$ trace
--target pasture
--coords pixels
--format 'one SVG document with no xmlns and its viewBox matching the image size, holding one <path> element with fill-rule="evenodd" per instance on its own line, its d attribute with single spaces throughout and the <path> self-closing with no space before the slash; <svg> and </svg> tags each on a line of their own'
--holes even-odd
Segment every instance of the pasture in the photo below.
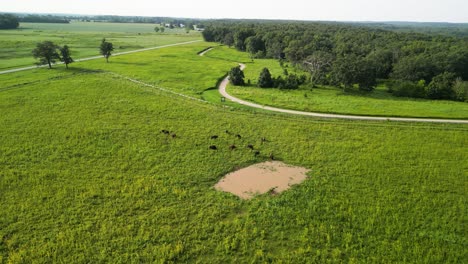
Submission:
<svg viewBox="0 0 468 264">
<path fill-rule="evenodd" d="M 325 120 L 268 113 L 191 100 L 150 87 L 133 83 L 123 77 L 128 77 L 173 91 L 200 98 L 205 90 L 214 87 L 218 79 L 237 63 L 232 60 L 224 60 L 223 49 L 201 58 L 196 53 L 213 44 L 198 43 L 111 58 L 107 65 L 104 59 L 71 64 L 68 71 L 61 64 L 51 70 L 41 69 L 0 75 L 0 251 L 0 263 L 59 262 L 69 263 L 86 262 L 128 263 L 143 262 L 202 262 L 207 263 L 244 262 L 342 263 L 425 262 L 460 263 L 466 261 L 466 236 L 464 230 L 466 219 L 467 126 L 463 125 Z M 265 194 L 250 200 L 243 200 L 233 195 L 215 190 L 214 185 L 227 173 L 268 159 L 267 153 L 274 153 L 279 161 L 311 169 L 305 182 L 275 196 Z M 256 157 L 246 144 L 253 144 L 262 154 Z M 242 140 L 227 134 L 226 130 L 242 135 Z M 160 130 L 170 130 L 177 137 L 169 137 Z M 239 147 L 235 150 L 228 149 L 231 143 Z M 209 145 L 216 145 L 218 150 L 210 150 Z M 268 142 L 260 144 L 263 136 Z"/>
<path fill-rule="evenodd" d="M 0 70 L 34 65 L 35 61 L 31 52 L 35 47 L 38 42 L 49 40 L 61 46 L 68 45 L 72 52 L 72 57 L 75 59 L 95 56 L 99 55 L 99 46 L 102 38 L 106 38 L 110 42 L 114 43 L 115 53 L 182 42 L 201 39 L 200 33 L 196 32 L 186 33 L 185 30 L 177 29 L 166 29 L 166 33 L 154 33 L 155 24 L 135 24 L 113 23 L 81 22 L 73 21 L 69 24 L 29 23 L 21 23 L 19 28 L 14 30 L 0 30 Z"/>
</svg>

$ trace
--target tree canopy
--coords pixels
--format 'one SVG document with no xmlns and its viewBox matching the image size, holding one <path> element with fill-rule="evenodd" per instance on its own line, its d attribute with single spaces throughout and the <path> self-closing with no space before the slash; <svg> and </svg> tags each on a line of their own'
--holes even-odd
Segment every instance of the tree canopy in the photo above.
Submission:
<svg viewBox="0 0 468 264">
<path fill-rule="evenodd" d="M 9 14 L 0 14 L 0 29 L 13 29 L 18 28 L 19 24 L 18 18 L 16 16 Z"/>
<path fill-rule="evenodd" d="M 103 39 L 100 46 L 100 54 L 104 56 L 106 58 L 106 62 L 108 62 L 109 57 L 112 55 L 112 51 L 114 50 L 113 44 L 109 42 L 108 43 L 104 37 Z"/>
<path fill-rule="evenodd" d="M 288 21 L 247 21 L 215 20 L 206 23 L 206 27 L 202 34 L 206 41 L 223 43 L 239 50 L 249 52 L 252 58 L 266 58 L 285 59 L 294 65 L 310 72 L 310 79 L 313 84 L 332 84 L 341 85 L 346 89 L 353 87 L 368 91 L 373 90 L 379 79 L 392 79 L 399 82 L 399 88 L 403 89 L 407 86 L 411 91 L 400 93 L 420 96 L 420 89 L 415 87 L 423 87 L 428 93 L 427 98 L 442 98 L 438 96 L 432 96 L 430 91 L 440 82 L 441 74 L 447 73 L 460 78 L 462 82 L 468 80 L 468 38 L 462 34 L 442 34 L 437 30 L 432 35 L 429 31 L 413 32 L 398 30 L 391 30 L 380 25 L 372 26 L 364 24 L 328 23 Z M 436 81 L 429 87 L 432 81 Z"/>
<path fill-rule="evenodd" d="M 244 77 L 244 73 L 243 72 L 240 68 L 240 66 L 238 66 L 232 68 L 229 73 L 229 78 L 232 83 L 232 84 L 240 86 L 245 85 Z"/>
<path fill-rule="evenodd" d="M 42 41 L 44 42 L 37 43 L 36 48 L 32 51 L 34 58 L 39 59 L 38 65 L 43 65 L 48 64 L 49 68 L 53 68 L 51 64 L 56 62 L 56 60 L 61 58 L 57 52 L 58 47 L 59 48 L 57 45 L 50 41 Z"/>
<path fill-rule="evenodd" d="M 267 69 L 269 68 L 264 68 L 260 74 L 258 81 L 258 86 L 262 88 L 266 88 L 273 87 L 273 80 L 270 71 Z"/>
<path fill-rule="evenodd" d="M 67 45 L 63 45 L 65 46 L 59 48 L 60 52 L 60 59 L 66 66 L 66 68 L 68 68 L 68 64 L 73 63 L 74 61 L 71 56 L 71 53 L 68 46 Z"/>
</svg>

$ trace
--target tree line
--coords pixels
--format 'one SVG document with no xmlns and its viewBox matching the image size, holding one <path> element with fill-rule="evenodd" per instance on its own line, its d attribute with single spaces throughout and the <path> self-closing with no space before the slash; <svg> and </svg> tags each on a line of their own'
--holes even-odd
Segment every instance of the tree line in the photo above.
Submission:
<svg viewBox="0 0 468 264">
<path fill-rule="evenodd" d="M 50 41 L 42 41 L 44 42 L 37 43 L 36 48 L 32 52 L 34 58 L 39 60 L 36 65 L 48 65 L 49 68 L 52 68 L 52 64 L 59 60 L 65 64 L 68 70 L 68 65 L 74 62 L 73 58 L 71 57 L 71 53 L 70 48 L 66 45 L 60 46 Z M 106 62 L 109 62 L 109 58 L 112 54 L 114 48 L 112 43 L 107 41 L 103 38 L 99 47 L 99 51 L 102 56 L 106 59 Z"/>
<path fill-rule="evenodd" d="M 468 73 L 468 38 L 410 32 L 397 32 L 366 26 L 337 23 L 262 21 L 231 21 L 222 20 L 208 22 L 202 34 L 206 41 L 221 43 L 249 53 L 252 58 L 272 58 L 288 62 L 309 72 L 311 85 L 333 85 L 341 87 L 345 90 L 355 88 L 371 92 L 381 80 L 387 80 L 389 91 L 398 96 L 421 97 L 433 99 L 443 99 L 466 100 Z M 465 96 L 460 96 L 461 92 L 455 89 L 465 89 Z"/>
<path fill-rule="evenodd" d="M 19 26 L 19 22 L 17 17 L 10 14 L 0 14 L 0 29 L 14 29 L 18 27 Z"/>
<path fill-rule="evenodd" d="M 20 17 L 19 16 L 19 21 L 21 22 L 34 23 L 59 23 L 66 24 L 70 23 L 70 20 L 62 17 L 49 15 L 26 15 L 28 16 Z"/>
</svg>

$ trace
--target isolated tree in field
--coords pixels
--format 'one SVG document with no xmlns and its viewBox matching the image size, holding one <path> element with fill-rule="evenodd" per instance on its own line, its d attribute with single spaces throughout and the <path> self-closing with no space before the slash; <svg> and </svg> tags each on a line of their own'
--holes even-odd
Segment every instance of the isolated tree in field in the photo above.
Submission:
<svg viewBox="0 0 468 264">
<path fill-rule="evenodd" d="M 34 58 L 39 59 L 39 61 L 37 64 L 41 65 L 48 64 L 49 68 L 52 68 L 52 63 L 55 63 L 56 59 L 60 59 L 60 57 L 58 53 L 57 52 L 58 46 L 52 42 L 50 41 L 45 41 L 37 44 L 35 49 L 32 51 Z"/>
<path fill-rule="evenodd" d="M 245 84 L 244 78 L 244 74 L 242 70 L 241 71 L 240 66 L 238 66 L 233 68 L 232 68 L 229 73 L 229 78 L 231 82 L 235 85 L 242 86 Z"/>
<path fill-rule="evenodd" d="M 160 30 L 160 26 L 159 28 L 158 26 L 154 28 L 154 30 L 157 34 Z"/>
<path fill-rule="evenodd" d="M 164 33 L 165 32 L 165 28 L 163 27 L 161 27 L 160 30 L 161 33 Z"/>
<path fill-rule="evenodd" d="M 109 42 L 108 43 L 104 37 L 103 39 L 100 48 L 100 53 L 106 58 L 106 62 L 108 62 L 108 58 L 110 57 L 113 50 L 114 50 L 113 45 L 113 44 Z"/>
<path fill-rule="evenodd" d="M 74 61 L 71 56 L 71 53 L 68 46 L 67 45 L 63 45 L 65 46 L 59 48 L 60 52 L 60 60 L 65 64 L 67 69 L 68 69 L 68 64 L 73 63 Z"/>
<path fill-rule="evenodd" d="M 264 68 L 260 74 L 258 81 L 258 86 L 262 88 L 264 88 L 273 87 L 273 80 L 271 74 L 268 69 L 269 68 Z"/>
</svg>

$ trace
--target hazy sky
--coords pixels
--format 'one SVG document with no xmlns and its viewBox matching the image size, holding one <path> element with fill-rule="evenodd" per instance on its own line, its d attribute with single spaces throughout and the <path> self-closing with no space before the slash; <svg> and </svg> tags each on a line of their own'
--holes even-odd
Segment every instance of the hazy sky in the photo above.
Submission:
<svg viewBox="0 0 468 264">
<path fill-rule="evenodd" d="M 187 17 L 196 18 L 252 18 L 275 19 L 314 20 L 350 21 L 390 21 L 453 22 L 468 22 L 468 0 L 280 0 L 259 1 L 251 0 L 228 0 L 224 1 L 216 0 L 115 0 L 72 0 L 68 1 L 60 0 L 0 0 L 0 11 L 7 12 L 61 13 L 88 14 L 132 15 L 147 16 Z"/>
</svg>

